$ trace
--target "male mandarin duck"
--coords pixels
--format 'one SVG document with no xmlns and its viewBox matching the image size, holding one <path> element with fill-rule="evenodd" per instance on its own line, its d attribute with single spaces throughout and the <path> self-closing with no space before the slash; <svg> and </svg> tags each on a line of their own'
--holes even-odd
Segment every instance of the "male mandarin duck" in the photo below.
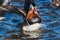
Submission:
<svg viewBox="0 0 60 40">
<path fill-rule="evenodd" d="M 27 39 L 28 38 L 35 38 L 39 37 L 42 30 L 41 31 L 42 26 L 41 22 L 41 18 L 38 13 L 35 7 L 32 6 L 32 7 L 28 12 L 26 16 L 26 20 L 28 21 L 28 25 L 23 26 L 23 30 L 22 35 L 27 35 Z M 25 37 L 26 37 L 26 36 L 22 36 Z"/>
<path fill-rule="evenodd" d="M 40 23 L 41 23 L 41 18 L 36 9 L 34 0 L 25 0 L 24 9 L 26 13 L 26 19 L 28 23 L 27 22 L 28 25 L 23 26 L 23 31 L 34 31 L 40 29 L 42 27 Z M 31 3 L 32 5 L 31 9 L 29 8 L 30 6 Z"/>
<path fill-rule="evenodd" d="M 26 31 L 33 31 L 37 30 L 42 27 L 40 23 L 41 23 L 41 18 L 38 13 L 35 7 L 32 6 L 32 7 L 28 12 L 26 16 L 26 18 L 28 22 L 30 25 L 24 26 L 23 25 L 23 30 Z"/>
</svg>

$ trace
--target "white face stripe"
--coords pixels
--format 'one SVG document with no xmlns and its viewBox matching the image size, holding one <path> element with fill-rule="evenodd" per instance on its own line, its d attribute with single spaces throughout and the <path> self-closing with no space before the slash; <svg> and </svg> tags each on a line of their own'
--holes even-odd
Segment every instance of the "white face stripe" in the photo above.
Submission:
<svg viewBox="0 0 60 40">
<path fill-rule="evenodd" d="M 5 6 L 10 2 L 12 1 L 10 0 L 4 0 L 3 4 L 1 5 Z"/>
</svg>

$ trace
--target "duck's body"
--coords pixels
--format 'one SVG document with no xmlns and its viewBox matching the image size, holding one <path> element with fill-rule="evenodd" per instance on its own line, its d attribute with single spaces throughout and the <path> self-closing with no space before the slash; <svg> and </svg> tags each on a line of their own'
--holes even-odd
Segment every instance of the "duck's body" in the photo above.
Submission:
<svg viewBox="0 0 60 40">
<path fill-rule="evenodd" d="M 36 10 L 36 9 L 33 8 L 30 10 L 29 11 L 27 14 L 26 18 L 29 24 L 28 26 L 25 22 L 25 24 L 27 25 L 23 26 L 23 33 L 27 35 L 31 35 L 28 37 L 36 38 L 34 37 L 38 37 L 41 31 L 42 26 L 41 22 L 41 18 L 38 14 Z M 31 33 L 32 32 L 34 33 Z M 33 36 L 32 37 L 32 35 L 33 35 Z"/>
<path fill-rule="evenodd" d="M 40 24 L 41 23 L 41 18 L 36 9 L 35 6 L 34 0 L 28 0 L 28 3 L 27 0 L 25 0 L 25 6 L 24 6 L 24 9 L 26 12 L 25 22 L 23 23 L 22 27 L 23 26 L 22 28 L 23 28 L 23 33 L 26 34 L 26 32 L 24 32 L 24 31 L 29 31 L 32 32 L 32 31 L 36 31 L 36 30 L 42 31 L 40 29 L 43 26 Z M 29 9 L 30 3 L 32 3 L 32 8 L 31 9 Z M 29 34 L 31 36 L 29 33 L 27 33 L 27 36 Z M 32 2 L 33 2 L 33 3 Z"/>
<path fill-rule="evenodd" d="M 41 23 L 41 18 L 40 15 L 38 13 L 35 7 L 32 6 L 32 8 L 28 11 L 26 18 L 28 22 L 30 25 L 27 26 L 26 27 L 24 25 L 23 30 L 25 30 L 24 28 L 26 28 L 27 31 L 30 30 L 30 31 L 33 31 L 39 29 L 40 28 L 40 25 L 39 24 Z M 29 28 L 27 29 L 27 28 Z M 29 26 L 29 27 L 28 27 Z"/>
</svg>

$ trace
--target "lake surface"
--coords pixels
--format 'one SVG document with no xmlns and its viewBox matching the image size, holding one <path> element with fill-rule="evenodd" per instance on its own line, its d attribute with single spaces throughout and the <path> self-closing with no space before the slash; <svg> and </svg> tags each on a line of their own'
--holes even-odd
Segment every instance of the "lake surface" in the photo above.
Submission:
<svg viewBox="0 0 60 40">
<path fill-rule="evenodd" d="M 42 34 L 40 39 L 43 40 L 60 40 L 60 9 L 59 9 L 55 7 L 54 9 L 51 5 L 50 7 L 50 2 L 52 1 L 46 0 L 47 1 L 43 0 L 35 0 L 36 6 L 38 12 L 41 17 L 42 21 L 42 23 L 44 23 L 46 27 L 43 27 L 42 30 Z M 5 38 L 12 38 L 16 37 L 17 38 L 18 37 L 19 38 L 21 34 L 20 32 L 20 28 L 21 29 L 19 24 L 23 23 L 24 21 L 24 20 L 23 16 L 16 13 L 5 12 L 7 13 L 3 16 L 6 17 L 6 18 L 1 21 L 0 22 L 0 40 L 3 40 Z M 21 8 L 23 9 L 24 4 L 21 2 L 11 2 L 11 4 Z"/>
</svg>

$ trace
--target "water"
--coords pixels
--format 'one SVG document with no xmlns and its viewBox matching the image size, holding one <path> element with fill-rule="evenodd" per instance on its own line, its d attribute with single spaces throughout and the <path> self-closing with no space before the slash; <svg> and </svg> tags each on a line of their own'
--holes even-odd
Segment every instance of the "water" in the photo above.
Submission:
<svg viewBox="0 0 60 40">
<path fill-rule="evenodd" d="M 42 34 L 40 39 L 45 40 L 60 40 L 60 9 L 57 9 L 50 6 L 50 1 L 48 0 L 44 1 L 46 0 L 35 0 L 37 10 L 40 16 L 41 16 L 42 22 L 43 23 L 47 26 L 42 29 Z M 24 20 L 22 19 L 24 19 L 22 15 L 19 15 L 15 13 L 6 12 L 6 14 L 4 15 L 6 18 L 4 20 L 0 21 L 0 36 L 1 40 L 3 40 L 5 38 L 11 38 L 13 33 L 15 35 L 13 36 L 19 37 L 20 33 L 19 31 L 20 29 L 20 25 L 17 24 L 21 24 Z M 24 4 L 20 2 L 21 3 L 17 2 L 18 3 L 13 2 L 10 4 L 21 7 L 23 10 L 23 6 Z M 11 31 L 11 32 L 10 33 L 10 31 Z M 17 35 L 19 36 L 16 36 Z"/>
</svg>

